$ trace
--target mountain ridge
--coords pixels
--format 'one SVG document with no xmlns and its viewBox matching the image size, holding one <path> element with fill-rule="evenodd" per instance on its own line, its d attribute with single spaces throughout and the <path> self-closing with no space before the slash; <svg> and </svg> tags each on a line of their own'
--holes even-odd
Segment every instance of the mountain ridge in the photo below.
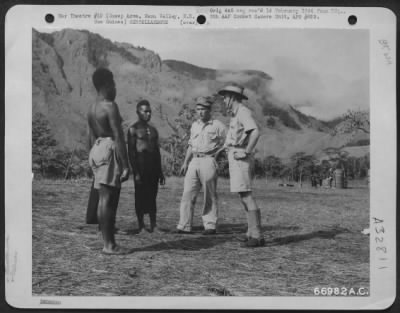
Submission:
<svg viewBox="0 0 400 313">
<path fill-rule="evenodd" d="M 293 106 L 277 101 L 269 88 L 274 78 L 264 71 L 252 70 L 220 70 L 202 67 L 178 60 L 162 60 L 156 52 L 128 43 L 113 42 L 97 34 L 84 30 L 65 29 L 51 33 L 41 33 L 33 29 L 32 34 L 32 81 L 33 113 L 42 112 L 47 117 L 60 145 L 68 148 L 85 145 L 86 135 L 86 112 L 89 104 L 95 101 L 95 92 L 90 78 L 96 68 L 102 66 L 108 67 L 114 74 L 117 87 L 117 102 L 124 120 L 125 127 L 136 120 L 136 102 L 145 98 L 149 100 L 153 108 L 153 124 L 159 129 L 161 136 L 168 137 L 172 132 L 164 117 L 172 121 L 184 103 L 192 104 L 194 98 L 201 95 L 213 95 L 224 85 L 233 81 L 240 83 L 246 88 L 246 93 L 249 98 L 246 104 L 253 112 L 255 118 L 261 129 L 261 137 L 257 148 L 261 156 L 278 154 L 284 157 L 288 157 L 302 147 L 308 151 L 315 153 L 329 146 L 344 146 L 349 137 L 345 135 L 331 136 L 333 122 L 326 122 L 302 113 Z M 228 119 L 216 112 L 216 117 L 227 123 Z"/>
</svg>

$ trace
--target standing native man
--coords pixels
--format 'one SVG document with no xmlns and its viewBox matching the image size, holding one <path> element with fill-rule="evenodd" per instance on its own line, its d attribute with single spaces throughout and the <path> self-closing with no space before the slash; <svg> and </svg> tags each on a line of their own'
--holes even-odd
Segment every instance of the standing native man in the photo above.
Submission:
<svg viewBox="0 0 400 313">
<path fill-rule="evenodd" d="M 139 120 L 130 127 L 127 134 L 128 151 L 129 159 L 133 171 L 135 190 L 135 208 L 138 221 L 139 232 L 144 231 L 144 214 L 148 213 L 150 218 L 150 232 L 156 231 L 156 199 L 158 191 L 158 184 L 165 185 L 165 179 L 162 171 L 160 150 L 159 145 L 159 138 L 157 130 L 149 124 L 151 117 L 151 112 L 150 103 L 146 100 L 139 101 L 136 109 Z"/>
<path fill-rule="evenodd" d="M 128 250 L 119 246 L 115 243 L 114 232 L 116 214 L 120 193 L 121 183 L 127 180 L 129 176 L 128 158 L 121 125 L 121 118 L 117 104 L 114 102 L 116 95 L 116 91 L 115 84 L 112 72 L 104 68 L 99 68 L 93 73 L 92 80 L 97 92 L 97 101 L 89 107 L 88 119 L 90 142 L 93 145 L 89 155 L 89 162 L 94 174 L 94 188 L 99 190 L 98 219 L 104 242 L 104 246 L 102 252 L 105 254 L 123 254 L 128 253 Z"/>
<path fill-rule="evenodd" d="M 238 85 L 228 85 L 217 93 L 223 96 L 227 113 L 231 115 L 230 125 L 225 144 L 228 150 L 228 155 L 230 179 L 230 186 L 231 192 L 239 193 L 241 201 L 247 214 L 248 230 L 242 247 L 257 247 L 265 244 L 261 231 L 261 214 L 252 195 L 251 184 L 252 176 L 252 165 L 253 161 L 252 154 L 259 137 L 259 130 L 252 116 L 251 111 L 242 104 L 243 99 L 249 99 L 243 94 L 244 88 Z"/>
<path fill-rule="evenodd" d="M 202 184 L 204 192 L 204 200 L 202 217 L 204 228 L 203 235 L 211 235 L 216 233 L 216 227 L 218 216 L 217 195 L 216 191 L 217 183 L 217 168 L 216 157 L 217 153 L 223 145 L 224 138 L 226 133 L 225 126 L 219 121 L 211 118 L 211 107 L 212 103 L 210 99 L 199 97 L 196 102 L 196 109 L 199 119 L 192 124 L 190 136 L 189 144 L 181 171 L 181 174 L 185 176 L 183 193 L 180 208 L 180 220 L 177 229 L 177 233 L 190 233 L 192 229 L 192 225 L 193 213 L 196 200 Z"/>
</svg>

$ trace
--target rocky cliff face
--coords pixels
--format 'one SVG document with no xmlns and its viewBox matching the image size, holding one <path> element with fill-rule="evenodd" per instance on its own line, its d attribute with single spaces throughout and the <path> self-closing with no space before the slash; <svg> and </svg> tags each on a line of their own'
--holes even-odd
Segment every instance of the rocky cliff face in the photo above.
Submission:
<svg viewBox="0 0 400 313">
<path fill-rule="evenodd" d="M 115 43 L 116 46 L 127 51 L 139 59 L 139 64 L 146 69 L 150 71 L 159 72 L 161 71 L 162 62 L 160 57 L 157 54 L 142 47 L 134 47 L 133 45 L 126 43 Z"/>
<path fill-rule="evenodd" d="M 275 100 L 269 88 L 273 78 L 266 73 L 254 70 L 234 71 L 222 71 L 204 68 L 176 60 L 162 60 L 155 52 L 126 43 L 113 42 L 98 35 L 89 32 L 70 29 L 66 29 L 50 34 L 40 33 L 33 29 L 32 38 L 32 53 L 33 113 L 40 111 L 46 115 L 60 145 L 68 147 L 83 147 L 86 139 L 86 114 L 88 105 L 94 101 L 95 93 L 91 79 L 92 74 L 97 67 L 106 66 L 114 73 L 117 87 L 117 102 L 124 120 L 125 127 L 136 120 L 136 103 L 141 99 L 148 99 L 153 107 L 153 123 L 159 128 L 161 136 L 167 137 L 170 133 L 170 128 L 160 116 L 160 111 L 173 120 L 183 103 L 192 103 L 193 99 L 200 95 L 211 95 L 228 82 L 235 81 L 244 85 L 249 99 L 247 105 L 251 108 L 258 123 L 261 127 L 262 133 L 258 149 L 262 155 L 274 154 L 283 157 L 305 149 L 311 152 L 318 151 L 326 147 L 342 145 L 346 139 L 329 135 L 330 125 L 305 115 L 286 104 Z M 227 118 L 215 113 L 222 120 L 227 123 Z"/>
</svg>

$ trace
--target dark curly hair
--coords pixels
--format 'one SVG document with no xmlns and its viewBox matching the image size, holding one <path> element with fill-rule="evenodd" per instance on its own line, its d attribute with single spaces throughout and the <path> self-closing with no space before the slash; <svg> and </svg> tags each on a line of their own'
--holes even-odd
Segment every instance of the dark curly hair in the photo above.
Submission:
<svg viewBox="0 0 400 313">
<path fill-rule="evenodd" d="M 103 88 L 108 87 L 112 84 L 114 84 L 114 80 L 113 73 L 109 70 L 105 68 L 99 68 L 97 69 L 96 69 L 92 76 L 93 85 L 94 85 L 97 91 L 98 91 Z"/>
<path fill-rule="evenodd" d="M 150 106 L 150 105 L 149 101 L 144 99 L 145 100 L 142 100 L 137 103 L 136 110 L 138 111 L 141 106 Z"/>
</svg>

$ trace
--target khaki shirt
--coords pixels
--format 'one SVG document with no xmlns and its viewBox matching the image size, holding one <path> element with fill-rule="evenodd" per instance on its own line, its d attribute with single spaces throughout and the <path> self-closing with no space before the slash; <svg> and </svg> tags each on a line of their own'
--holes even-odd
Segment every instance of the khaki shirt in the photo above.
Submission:
<svg viewBox="0 0 400 313">
<path fill-rule="evenodd" d="M 196 121 L 192 124 L 190 138 L 188 144 L 192 147 L 192 151 L 196 153 L 212 153 L 219 149 L 223 144 L 226 133 L 226 128 L 221 121 L 211 119 L 207 123 L 203 123 L 200 119 Z"/>
<path fill-rule="evenodd" d="M 232 118 L 231 117 L 228 133 L 226 137 L 226 142 L 224 143 L 228 146 L 241 147 L 246 148 L 248 141 L 248 132 L 258 128 L 256 123 L 252 116 L 251 111 L 246 107 L 241 104 Z"/>
</svg>

